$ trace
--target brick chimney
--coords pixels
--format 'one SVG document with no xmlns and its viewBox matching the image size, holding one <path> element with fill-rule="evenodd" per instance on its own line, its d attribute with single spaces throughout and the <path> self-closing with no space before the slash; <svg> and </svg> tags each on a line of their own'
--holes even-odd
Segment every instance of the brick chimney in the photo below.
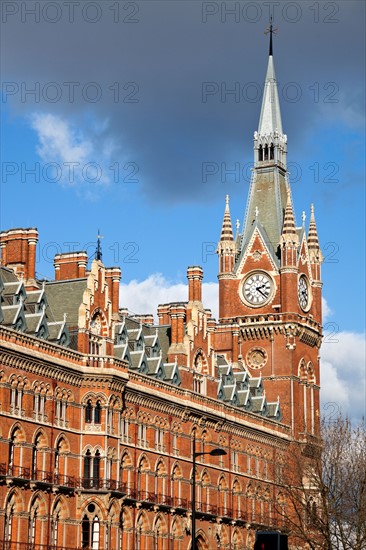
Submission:
<svg viewBox="0 0 366 550">
<path fill-rule="evenodd" d="M 186 307 L 184 303 L 172 303 L 170 306 L 171 330 L 171 345 L 179 344 L 183 344 L 184 338 L 184 323 L 185 317 Z"/>
<path fill-rule="evenodd" d="M 188 290 L 188 298 L 189 302 L 195 301 L 202 302 L 202 291 L 203 269 L 199 266 L 192 266 L 187 268 Z"/>
<path fill-rule="evenodd" d="M 159 320 L 159 325 L 169 325 L 170 323 L 170 319 L 169 312 L 170 304 L 159 304 L 158 307 L 157 312 Z"/>
<path fill-rule="evenodd" d="M 24 278 L 26 288 L 38 288 L 35 279 L 36 247 L 38 240 L 38 232 L 36 228 L 19 228 L 0 232 L 1 265 L 5 266 L 14 270 L 18 277 Z"/>
<path fill-rule="evenodd" d="M 57 254 L 54 259 L 55 275 L 55 281 L 66 280 L 82 278 L 86 277 L 86 271 L 88 259 L 87 253 L 84 251 L 75 251 L 77 252 Z"/>
<path fill-rule="evenodd" d="M 106 268 L 105 273 L 106 282 L 107 282 L 109 290 L 109 295 L 111 299 L 112 305 L 112 314 L 118 314 L 119 310 L 119 295 L 121 275 L 122 275 L 120 267 L 112 267 L 110 268 Z"/>
</svg>

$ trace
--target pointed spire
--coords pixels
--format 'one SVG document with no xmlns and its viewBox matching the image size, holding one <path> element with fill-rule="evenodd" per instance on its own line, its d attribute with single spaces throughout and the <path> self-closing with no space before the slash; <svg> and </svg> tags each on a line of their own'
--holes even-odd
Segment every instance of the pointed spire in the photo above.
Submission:
<svg viewBox="0 0 366 550">
<path fill-rule="evenodd" d="M 261 110 L 258 132 L 260 136 L 268 135 L 277 133 L 282 134 L 282 124 L 278 92 L 273 59 L 272 55 L 270 55 L 268 62 L 267 72 L 264 87 L 264 91 Z"/>
<path fill-rule="evenodd" d="M 297 235 L 296 230 L 295 221 L 290 192 L 288 192 L 287 198 L 287 202 L 285 211 L 284 218 L 282 233 L 282 241 L 293 241 L 297 239 Z"/>
<path fill-rule="evenodd" d="M 229 206 L 229 195 L 226 195 L 226 203 L 223 221 L 221 234 L 220 241 L 233 241 L 233 234 L 231 218 Z"/>
<path fill-rule="evenodd" d="M 308 246 L 309 250 L 319 250 L 319 243 L 316 225 L 314 210 L 314 206 L 312 203 L 311 208 L 311 212 L 309 228 L 308 239 Z"/>
</svg>

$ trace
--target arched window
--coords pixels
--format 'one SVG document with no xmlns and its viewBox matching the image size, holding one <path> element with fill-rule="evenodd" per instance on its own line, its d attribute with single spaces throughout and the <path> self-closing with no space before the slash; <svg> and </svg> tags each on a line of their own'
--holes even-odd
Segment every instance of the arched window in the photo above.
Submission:
<svg viewBox="0 0 366 550">
<path fill-rule="evenodd" d="M 8 504 L 6 505 L 5 514 L 5 542 L 9 543 L 9 547 L 11 547 L 11 544 L 10 544 L 14 537 L 14 531 L 13 527 L 14 521 L 14 514 L 15 506 L 14 493 L 9 500 Z"/>
<path fill-rule="evenodd" d="M 264 160 L 268 160 L 268 155 L 269 151 L 267 143 L 264 148 Z"/>
<path fill-rule="evenodd" d="M 172 483 L 171 492 L 173 500 L 173 506 L 180 506 L 181 504 L 181 489 L 182 471 L 178 463 L 173 467 L 172 478 Z"/>
<path fill-rule="evenodd" d="M 82 548 L 87 548 L 93 550 L 99 550 L 100 546 L 100 522 L 97 511 L 96 507 L 92 502 L 88 506 L 82 519 Z"/>
<path fill-rule="evenodd" d="M 32 451 L 32 477 L 33 479 L 37 479 L 37 470 L 42 470 L 42 454 L 40 451 L 41 446 L 43 438 L 43 434 L 39 433 L 36 437 L 34 443 L 34 445 Z"/>
<path fill-rule="evenodd" d="M 94 423 L 96 424 L 100 424 L 101 422 L 101 403 L 99 399 L 96 403 L 94 414 Z"/>
<path fill-rule="evenodd" d="M 90 486 L 91 470 L 91 459 L 92 461 L 91 451 L 88 449 L 86 452 L 84 459 L 84 482 L 86 487 Z"/>
<path fill-rule="evenodd" d="M 100 473 L 100 463 L 101 459 L 100 452 L 97 450 L 94 457 L 93 462 L 93 480 L 95 484 L 95 486 L 99 487 Z"/>
<path fill-rule="evenodd" d="M 274 147 L 273 143 L 271 143 L 270 148 L 270 160 L 274 160 Z"/>
<path fill-rule="evenodd" d="M 263 149 L 262 145 L 259 146 L 258 155 L 258 159 L 259 161 L 263 161 Z"/>
<path fill-rule="evenodd" d="M 228 496 L 228 487 L 226 481 L 224 477 L 221 477 L 219 481 L 218 487 L 219 491 L 219 502 L 220 514 L 225 516 L 227 514 Z"/>
<path fill-rule="evenodd" d="M 93 409 L 91 400 L 89 399 L 87 402 L 86 408 L 85 411 L 85 422 L 87 423 L 91 423 L 92 421 L 92 415 Z"/>
</svg>

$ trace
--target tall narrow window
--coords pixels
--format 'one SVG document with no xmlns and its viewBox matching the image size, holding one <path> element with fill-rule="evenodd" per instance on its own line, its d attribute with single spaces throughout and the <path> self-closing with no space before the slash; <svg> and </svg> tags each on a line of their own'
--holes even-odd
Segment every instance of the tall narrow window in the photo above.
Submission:
<svg viewBox="0 0 366 550">
<path fill-rule="evenodd" d="M 87 402 L 87 403 L 85 411 L 85 422 L 87 423 L 91 423 L 92 421 L 92 414 L 93 410 L 91 401 L 90 398 Z"/>
<path fill-rule="evenodd" d="M 99 519 L 97 515 L 93 518 L 92 527 L 92 550 L 97 550 L 99 549 L 100 529 Z"/>
<path fill-rule="evenodd" d="M 91 469 L 91 459 L 92 459 L 90 450 L 88 449 L 85 455 L 84 460 L 84 482 L 86 488 L 90 485 Z"/>
<path fill-rule="evenodd" d="M 83 518 L 82 523 L 82 548 L 88 548 L 89 546 L 89 519 L 87 515 L 86 514 Z"/>
<path fill-rule="evenodd" d="M 99 451 L 97 450 L 94 457 L 93 464 L 93 480 L 95 484 L 95 486 L 98 486 L 98 484 L 100 477 L 100 461 L 101 459 Z"/>
<path fill-rule="evenodd" d="M 261 144 L 259 147 L 258 153 L 258 157 L 259 161 L 263 161 L 263 148 Z"/>
<path fill-rule="evenodd" d="M 96 424 L 100 424 L 101 422 L 101 404 L 99 400 L 98 400 L 95 407 L 94 416 L 94 423 Z"/>
<path fill-rule="evenodd" d="M 5 541 L 7 542 L 11 542 L 12 540 L 13 517 L 14 515 L 14 507 L 13 505 L 9 505 L 6 512 L 5 521 Z"/>
</svg>

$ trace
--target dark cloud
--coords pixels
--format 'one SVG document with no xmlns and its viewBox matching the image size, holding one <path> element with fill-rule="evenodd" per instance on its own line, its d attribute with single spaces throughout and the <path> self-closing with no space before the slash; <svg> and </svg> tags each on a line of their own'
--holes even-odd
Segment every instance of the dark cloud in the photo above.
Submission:
<svg viewBox="0 0 366 550">
<path fill-rule="evenodd" d="M 120 144 L 121 158 L 128 156 L 139 165 L 144 193 L 151 198 L 170 202 L 195 199 L 207 200 L 208 190 L 214 196 L 221 190 L 219 177 L 202 179 L 202 162 L 227 163 L 228 169 L 235 162 L 245 163 L 251 160 L 252 133 L 257 127 L 260 108 L 260 89 L 263 83 L 267 63 L 268 39 L 263 33 L 268 24 L 270 6 L 274 11 L 274 23 L 279 29 L 274 46 L 275 63 L 280 92 L 284 131 L 290 136 L 290 149 L 295 150 L 319 124 L 319 116 L 326 122 L 336 120 L 355 127 L 363 115 L 362 89 L 360 76 L 364 71 L 364 1 L 328 2 L 154 2 L 76 2 L 74 6 L 74 22 L 70 22 L 70 5 L 59 0 L 61 19 L 53 23 L 49 22 L 58 15 L 51 2 L 40 2 L 3 2 L 3 35 L 2 62 L 3 82 L 18 84 L 20 92 L 8 97 L 8 104 L 21 115 L 28 115 L 35 111 L 61 115 L 83 127 L 86 112 L 101 123 L 108 119 L 108 135 Z M 21 88 L 28 89 L 40 82 L 40 101 L 36 103 L 31 95 L 21 98 Z M 21 4 L 41 9 L 38 23 L 30 13 L 22 13 Z M 57 88 L 63 91 L 60 100 L 52 102 L 50 98 Z M 70 103 L 70 82 L 81 83 L 74 87 L 75 100 Z M 18 5 L 18 14 L 10 14 L 8 4 Z M 89 101 L 99 89 L 102 95 L 95 103 Z M 212 94 L 202 98 L 203 82 Z M 224 12 L 238 5 L 236 16 Z M 228 92 L 236 87 L 239 97 Z M 59 88 L 48 86 L 53 81 Z"/>
</svg>

